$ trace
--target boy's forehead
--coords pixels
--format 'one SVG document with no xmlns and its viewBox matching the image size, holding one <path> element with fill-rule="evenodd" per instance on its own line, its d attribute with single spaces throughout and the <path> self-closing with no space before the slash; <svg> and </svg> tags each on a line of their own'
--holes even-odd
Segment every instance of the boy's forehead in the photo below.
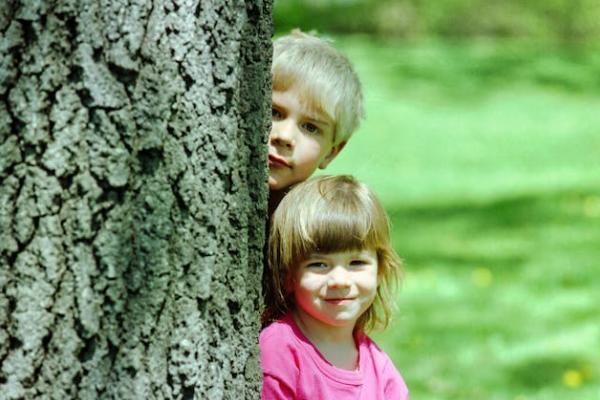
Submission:
<svg viewBox="0 0 600 400">
<path fill-rule="evenodd" d="M 330 124 L 333 124 L 333 120 L 332 116 L 327 113 L 324 109 L 320 107 L 316 107 L 309 102 L 301 102 L 303 109 L 303 113 L 310 119 Z"/>
<path fill-rule="evenodd" d="M 319 121 L 331 124 L 333 125 L 335 120 L 331 112 L 328 112 L 324 99 L 320 98 L 312 92 L 314 91 L 297 84 L 282 90 L 283 91 L 289 91 L 295 96 L 302 109 L 301 110 L 308 118 Z M 278 90 L 275 87 L 274 90 Z"/>
</svg>

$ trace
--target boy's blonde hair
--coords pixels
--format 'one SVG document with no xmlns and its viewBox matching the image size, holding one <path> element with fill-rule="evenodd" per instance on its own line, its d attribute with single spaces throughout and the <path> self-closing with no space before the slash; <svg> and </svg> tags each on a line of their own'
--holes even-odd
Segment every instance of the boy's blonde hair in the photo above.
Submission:
<svg viewBox="0 0 600 400">
<path fill-rule="evenodd" d="M 310 110 L 324 113 L 334 121 L 335 125 L 333 145 L 335 145 L 348 140 L 357 127 L 364 116 L 362 91 L 360 82 L 348 59 L 331 45 L 328 41 L 295 29 L 289 34 L 276 39 L 273 44 L 273 51 L 272 74 L 274 91 L 284 91 L 293 87 L 298 89 L 302 94 L 300 102 Z"/>
<path fill-rule="evenodd" d="M 388 218 L 380 202 L 369 188 L 352 177 L 345 176 L 322 176 L 310 179 L 294 187 L 284 198 L 273 215 L 269 240 L 269 261 L 272 279 L 270 291 L 272 295 L 267 304 L 263 316 L 263 326 L 294 309 L 293 281 L 298 264 L 313 252 L 326 253 L 349 250 L 372 249 L 376 252 L 378 260 L 378 287 L 374 302 L 358 320 L 355 328 L 359 331 L 366 331 L 387 326 L 393 306 L 393 290 L 401 274 L 401 261 L 391 245 Z"/>
</svg>

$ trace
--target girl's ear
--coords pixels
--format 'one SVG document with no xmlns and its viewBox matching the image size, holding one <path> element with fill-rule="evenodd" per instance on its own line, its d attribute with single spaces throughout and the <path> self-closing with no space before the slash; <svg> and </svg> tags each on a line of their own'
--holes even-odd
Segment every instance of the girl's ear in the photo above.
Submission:
<svg viewBox="0 0 600 400">
<path fill-rule="evenodd" d="M 377 285 L 378 289 L 381 283 L 384 278 L 384 270 L 386 265 L 386 261 L 385 256 L 378 251 L 377 258 Z"/>
<path fill-rule="evenodd" d="M 286 280 L 284 290 L 285 288 L 285 293 L 286 295 L 291 294 L 294 292 L 295 280 L 295 276 L 294 278 L 293 274 L 289 274 Z"/>
</svg>

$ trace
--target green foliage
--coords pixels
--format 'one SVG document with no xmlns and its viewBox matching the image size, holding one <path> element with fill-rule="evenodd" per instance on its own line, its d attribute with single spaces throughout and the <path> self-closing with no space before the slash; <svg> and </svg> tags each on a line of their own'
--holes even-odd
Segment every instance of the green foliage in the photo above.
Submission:
<svg viewBox="0 0 600 400">
<path fill-rule="evenodd" d="M 339 37 L 336 43 L 354 63 L 365 87 L 367 119 L 326 173 L 352 173 L 380 193 L 391 217 L 394 242 L 406 265 L 406 276 L 398 298 L 399 311 L 389 329 L 374 336 L 392 358 L 408 382 L 413 398 L 423 400 L 497 400 L 596 399 L 600 392 L 600 331 L 597 308 L 600 303 L 600 185 L 600 138 L 598 53 L 582 48 L 568 52 L 555 47 L 537 47 L 523 42 L 455 41 L 399 42 L 360 37 Z"/>
<path fill-rule="evenodd" d="M 277 31 L 284 32 L 298 26 L 306 30 L 316 29 L 325 32 L 350 33 L 363 33 L 409 37 L 426 36 L 465 37 L 510 37 L 531 38 L 564 42 L 588 41 L 600 37 L 600 3 L 596 0 L 514 0 L 492 2 L 488 0 L 440 0 L 434 1 L 412 0 L 276 0 L 274 10 L 274 23 Z"/>
</svg>

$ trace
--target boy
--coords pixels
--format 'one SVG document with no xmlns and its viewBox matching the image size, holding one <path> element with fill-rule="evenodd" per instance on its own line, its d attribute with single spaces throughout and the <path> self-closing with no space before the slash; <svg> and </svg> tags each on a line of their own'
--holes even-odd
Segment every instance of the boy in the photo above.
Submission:
<svg viewBox="0 0 600 400">
<path fill-rule="evenodd" d="M 361 85 L 348 59 L 324 40 L 294 29 L 290 34 L 282 37 L 274 41 L 274 48 L 272 70 L 273 91 L 272 96 L 272 126 L 269 138 L 269 150 L 268 161 L 269 173 L 268 180 L 270 192 L 269 203 L 269 215 L 273 212 L 278 203 L 292 185 L 305 180 L 318 168 L 324 168 L 339 154 L 358 125 L 364 114 Z"/>
</svg>

